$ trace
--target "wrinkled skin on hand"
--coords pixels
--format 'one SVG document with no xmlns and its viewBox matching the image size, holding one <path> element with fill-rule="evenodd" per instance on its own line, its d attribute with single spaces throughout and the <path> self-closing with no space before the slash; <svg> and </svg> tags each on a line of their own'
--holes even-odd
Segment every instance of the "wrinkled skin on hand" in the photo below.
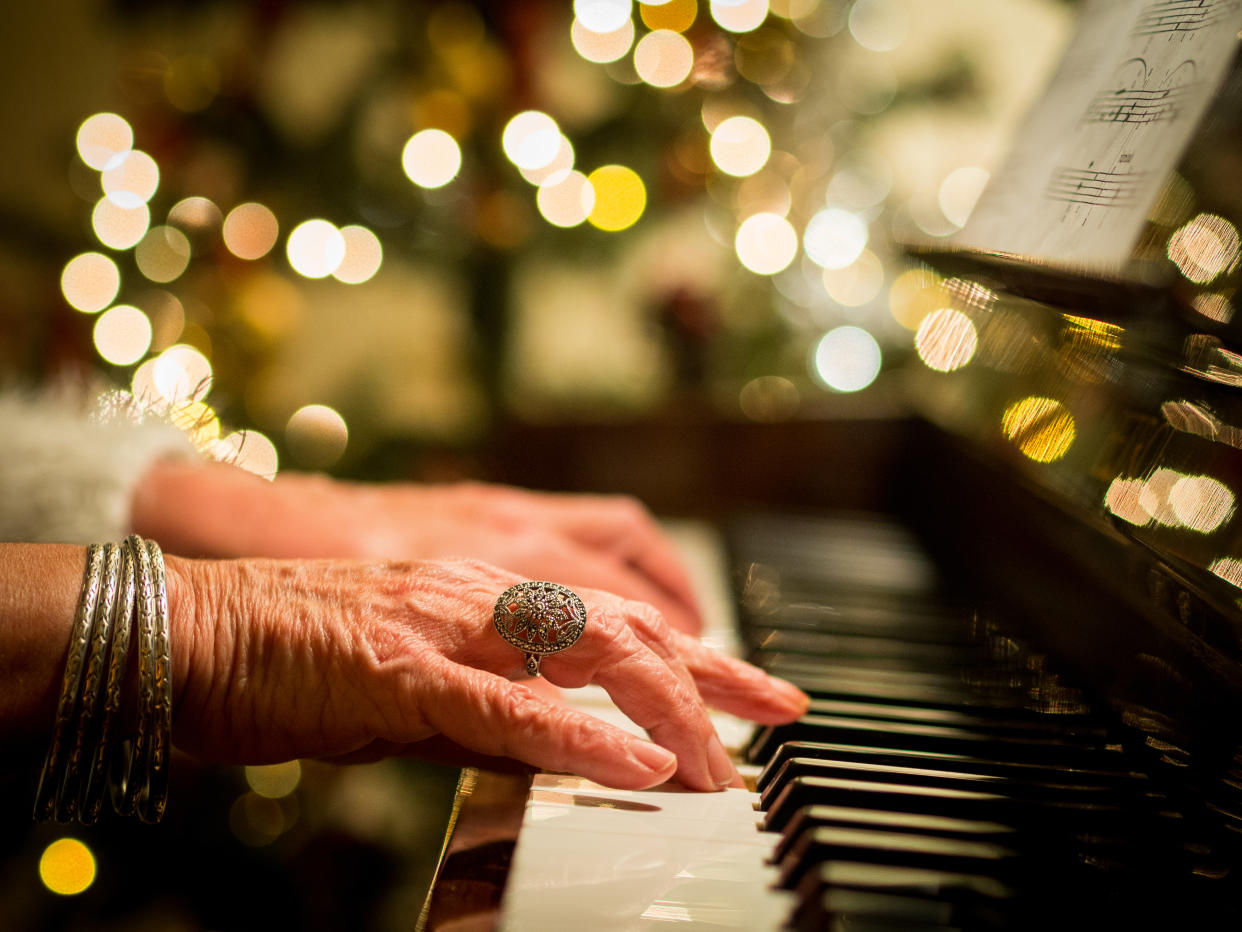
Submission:
<svg viewBox="0 0 1242 932">
<path fill-rule="evenodd" d="M 159 540 L 166 552 L 189 556 L 386 559 L 477 558 L 529 578 L 612 592 L 654 605 L 675 629 L 697 634 L 703 626 L 692 587 L 678 553 L 646 509 L 634 499 L 622 496 L 552 494 L 479 483 L 437 485 L 348 483 L 316 475 L 285 473 L 270 483 L 225 464 L 163 460 L 154 464 L 136 490 L 133 506 L 134 530 Z"/>
<path fill-rule="evenodd" d="M 204 561 L 167 558 L 176 698 L 173 742 L 191 754 L 218 761 L 257 763 L 301 757 L 357 758 L 395 753 L 420 753 L 420 747 L 451 745 L 476 754 L 510 757 L 546 769 L 574 772 L 610 786 L 634 789 L 675 778 L 689 788 L 710 790 L 740 782 L 707 717 L 706 704 L 762 722 L 789 721 L 807 708 L 804 694 L 749 665 L 717 654 L 670 626 L 652 606 L 592 589 L 577 589 L 588 610 L 587 628 L 572 648 L 543 658 L 541 669 L 548 682 L 567 688 L 598 682 L 655 743 L 647 742 L 583 713 L 549 701 L 525 684 L 508 679 L 522 667 L 523 655 L 497 635 L 490 620 L 497 595 L 522 577 L 478 561 L 455 560 L 379 563 L 331 561 Z"/>
</svg>

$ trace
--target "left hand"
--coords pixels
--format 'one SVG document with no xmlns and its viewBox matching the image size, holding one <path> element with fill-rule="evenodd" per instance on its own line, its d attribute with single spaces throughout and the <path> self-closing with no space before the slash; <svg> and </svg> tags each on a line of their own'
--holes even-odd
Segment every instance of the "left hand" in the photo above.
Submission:
<svg viewBox="0 0 1242 932">
<path fill-rule="evenodd" d="M 270 483 L 227 464 L 167 460 L 155 463 L 138 486 L 133 505 L 133 530 L 159 540 L 168 552 L 191 556 L 304 558 L 426 559 L 468 557 L 502 567 L 525 577 L 602 590 L 655 606 L 673 628 L 698 635 L 703 623 L 688 575 L 674 547 L 645 508 L 634 499 L 622 496 L 551 494 L 478 483 L 440 485 L 347 483 L 316 475 L 283 473 Z"/>
</svg>

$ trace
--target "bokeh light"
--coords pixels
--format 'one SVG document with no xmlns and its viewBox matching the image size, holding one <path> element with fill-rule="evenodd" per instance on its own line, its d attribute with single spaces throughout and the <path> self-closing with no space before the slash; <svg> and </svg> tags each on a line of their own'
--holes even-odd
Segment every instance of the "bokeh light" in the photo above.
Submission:
<svg viewBox="0 0 1242 932">
<path fill-rule="evenodd" d="M 963 166 L 950 173 L 941 183 L 938 194 L 938 204 L 945 217 L 956 226 L 961 227 L 965 225 L 990 177 L 990 173 L 978 166 Z"/>
<path fill-rule="evenodd" d="M 907 16 L 901 5 L 893 0 L 857 0 L 850 9 L 848 24 L 851 35 L 858 44 L 871 51 L 890 51 L 900 45 L 906 35 L 908 28 Z"/>
<path fill-rule="evenodd" d="M 822 276 L 825 289 L 833 300 L 847 307 L 859 307 L 867 304 L 876 298 L 883 288 L 885 276 L 883 264 L 877 256 L 869 250 L 864 250 L 856 261 L 839 269 L 824 269 Z"/>
<path fill-rule="evenodd" d="M 82 893 L 92 885 L 96 877 L 96 862 L 93 853 L 83 842 L 72 838 L 60 838 L 48 845 L 40 857 L 38 870 L 41 879 L 47 890 L 60 895 L 74 895 Z"/>
<path fill-rule="evenodd" d="M 244 767 L 245 779 L 252 791 L 265 798 L 276 799 L 291 795 L 299 784 L 303 772 L 299 761 L 292 760 L 287 762 L 269 765 L 253 765 Z"/>
<path fill-rule="evenodd" d="M 580 21 L 575 19 L 571 27 L 571 40 L 575 49 L 581 57 L 588 61 L 602 64 L 616 61 L 622 58 L 628 53 L 634 42 L 635 30 L 633 21 L 627 18 L 620 28 L 606 33 L 600 33 L 589 30 Z"/>
<path fill-rule="evenodd" d="M 95 349 L 104 360 L 115 365 L 130 365 L 142 358 L 150 347 L 153 333 L 150 320 L 142 310 L 128 305 L 117 305 L 104 312 L 96 321 L 93 332 Z"/>
<path fill-rule="evenodd" d="M 762 124 L 750 117 L 738 115 L 727 118 L 717 125 L 711 134 L 710 151 L 714 163 L 723 172 L 738 177 L 750 176 L 764 167 L 771 153 L 770 137 Z"/>
<path fill-rule="evenodd" d="M 568 138 L 562 135 L 555 155 L 552 160 L 545 165 L 537 169 L 518 169 L 525 180 L 534 185 L 541 185 L 570 170 L 574 167 L 575 155 L 572 144 Z"/>
<path fill-rule="evenodd" d="M 99 199 L 92 212 L 91 224 L 96 237 L 102 245 L 115 250 L 126 250 L 136 245 L 148 231 L 150 223 L 150 211 L 145 203 L 129 208 L 120 207 L 107 196 Z"/>
<path fill-rule="evenodd" d="M 734 33 L 743 33 L 752 31 L 762 25 L 769 12 L 769 0 L 712 0 L 710 7 L 711 16 L 721 28 Z"/>
<path fill-rule="evenodd" d="M 665 0 L 659 3 L 641 3 L 639 10 L 642 21 L 651 30 L 672 30 L 683 34 L 693 24 L 697 16 L 698 8 L 698 0 Z"/>
<path fill-rule="evenodd" d="M 597 33 L 608 33 L 622 28 L 623 24 L 631 19 L 632 7 L 632 0 L 574 0 L 573 7 L 575 16 L 585 28 Z"/>
<path fill-rule="evenodd" d="M 1231 518 L 1235 510 L 1235 497 L 1227 485 L 1214 478 L 1204 475 L 1188 475 L 1181 478 L 1174 484 L 1169 494 L 1169 503 L 1181 526 L 1200 533 L 1212 533 Z"/>
<path fill-rule="evenodd" d="M 168 226 L 155 226 L 150 229 L 135 248 L 135 261 L 141 273 L 152 282 L 167 283 L 179 277 L 187 268 L 191 255 L 191 247 L 188 238 L 178 229 Z"/>
<path fill-rule="evenodd" d="M 116 165 L 104 171 L 101 176 L 102 187 L 106 195 L 120 207 L 131 209 L 148 202 L 158 188 L 160 175 L 158 166 L 152 157 L 140 150 L 130 150 Z"/>
<path fill-rule="evenodd" d="M 857 326 L 847 325 L 830 330 L 816 344 L 812 359 L 812 373 L 829 388 L 842 392 L 860 391 L 873 383 L 879 374 L 882 364 L 882 352 L 879 345 L 869 332 Z"/>
<path fill-rule="evenodd" d="M 798 236 L 790 223 L 783 217 L 774 213 L 759 213 L 747 218 L 740 226 L 734 239 L 734 246 L 738 259 L 749 270 L 761 275 L 773 275 L 788 267 L 797 254 Z"/>
<path fill-rule="evenodd" d="M 167 222 L 189 232 L 196 233 L 211 232 L 222 225 L 222 214 L 218 206 L 208 198 L 200 196 L 190 196 L 179 201 L 168 211 Z"/>
<path fill-rule="evenodd" d="M 175 344 L 150 362 L 151 369 L 148 377 L 156 398 L 173 405 L 204 399 L 210 390 L 213 374 L 210 362 L 199 350 L 187 344 Z M 140 393 L 139 386 L 135 384 L 134 396 L 142 398 L 145 393 Z M 142 372 L 148 364 L 144 364 L 135 374 L 135 383 L 138 381 L 138 372 Z"/>
<path fill-rule="evenodd" d="M 437 189 L 450 183 L 459 173 L 462 163 L 462 154 L 459 144 L 450 134 L 440 129 L 424 129 L 410 137 L 402 150 L 402 167 L 408 178 L 418 186 L 429 189 Z"/>
<path fill-rule="evenodd" d="M 694 53 L 689 41 L 677 32 L 669 30 L 656 30 L 647 34 L 637 43 L 634 53 L 634 69 L 642 80 L 655 87 L 668 88 L 678 86 L 689 76 L 694 64 Z"/>
<path fill-rule="evenodd" d="M 295 460 L 302 465 L 311 468 L 324 468 L 336 462 L 346 449 L 348 438 L 348 428 L 342 416 L 333 408 L 319 404 L 310 404 L 300 408 L 291 415 L 286 425 L 285 434 L 286 443 Z"/>
<path fill-rule="evenodd" d="M 275 841 L 290 825 L 280 801 L 262 796 L 253 792 L 248 792 L 237 799 L 230 808 L 228 816 L 229 827 L 235 837 L 242 843 L 251 847 L 262 847 Z"/>
<path fill-rule="evenodd" d="M 930 269 L 921 266 L 904 271 L 894 279 L 889 291 L 889 309 L 894 319 L 902 326 L 910 330 L 916 330 L 927 315 L 940 307 L 944 297 L 941 278 Z"/>
<path fill-rule="evenodd" d="M 100 253 L 88 252 L 76 256 L 67 263 L 62 271 L 61 282 L 62 294 L 69 305 L 85 313 L 95 313 L 109 306 L 115 298 L 120 288 L 120 273 L 115 261 Z"/>
<path fill-rule="evenodd" d="M 864 220 L 853 212 L 839 208 L 826 208 L 814 215 L 808 223 L 803 236 L 803 247 L 808 257 L 819 266 L 829 269 L 839 269 L 849 265 L 858 259 L 868 244 L 868 229 Z"/>
<path fill-rule="evenodd" d="M 226 248 L 238 258 L 250 260 L 260 259 L 270 251 L 278 240 L 279 226 L 276 215 L 261 203 L 249 202 L 235 206 L 224 219 L 222 233 Z"/>
<path fill-rule="evenodd" d="M 542 168 L 554 160 L 560 148 L 562 134 L 556 122 L 548 115 L 540 111 L 523 111 L 509 120 L 502 133 L 502 147 L 507 157 L 520 169 L 532 170 Z"/>
<path fill-rule="evenodd" d="M 79 156 L 87 166 L 101 172 L 114 168 L 122 162 L 133 146 L 133 130 L 125 119 L 114 113 L 98 113 L 89 117 L 80 125 L 76 138 L 76 145 Z"/>
<path fill-rule="evenodd" d="M 1229 220 L 1217 215 L 1204 213 L 1197 216 L 1177 230 L 1168 240 L 1167 253 L 1169 258 L 1187 279 L 1198 284 L 1206 284 L 1223 274 L 1233 270 L 1237 264 L 1242 247 L 1237 229 Z"/>
<path fill-rule="evenodd" d="M 187 401 L 174 406 L 169 414 L 172 423 L 189 436 L 194 444 L 200 449 L 210 449 L 219 436 L 220 430 L 219 419 L 212 408 L 202 401 Z"/>
<path fill-rule="evenodd" d="M 978 345 L 978 336 L 976 328 L 969 316 L 959 310 L 941 307 L 924 317 L 915 335 L 915 345 L 918 355 L 929 368 L 943 372 L 955 371 L 967 365 L 974 356 Z"/>
<path fill-rule="evenodd" d="M 1075 422 L 1067 408 L 1060 402 L 1052 398 L 1035 396 L 1023 399 L 1010 405 L 1003 414 L 1001 427 L 1004 435 L 1028 458 L 1038 463 L 1049 463 L 1064 457 L 1071 447 L 1076 436 Z"/>
<path fill-rule="evenodd" d="M 381 242 L 371 230 L 360 225 L 348 225 L 339 230 L 345 245 L 345 250 L 343 258 L 331 274 L 338 280 L 348 284 L 359 284 L 367 281 L 376 275 L 382 265 L 383 253 Z"/>
<path fill-rule="evenodd" d="M 272 480 L 278 472 L 279 460 L 278 453 L 272 441 L 259 431 L 246 430 L 232 433 L 220 440 L 215 447 L 216 455 L 222 460 L 233 464 L 263 478 Z"/>
<path fill-rule="evenodd" d="M 1191 300 L 1191 304 L 1195 311 L 1207 318 L 1222 323 L 1229 323 L 1233 318 L 1235 310 L 1228 295 L 1211 292 L 1206 292 L 1194 296 Z"/>
<path fill-rule="evenodd" d="M 554 179 L 540 186 L 537 193 L 537 206 L 541 215 L 551 224 L 565 228 L 577 226 L 586 221 L 594 207 L 595 197 L 594 187 L 583 173 L 576 171 L 565 171 Z"/>
<path fill-rule="evenodd" d="M 646 205 L 646 189 L 641 178 L 630 168 L 620 165 L 607 165 L 596 169 L 587 177 L 595 195 L 595 202 L 587 218 L 591 224 L 602 230 L 614 232 L 629 228 L 642 216 Z"/>
<path fill-rule="evenodd" d="M 345 255 L 346 243 L 341 231 L 332 223 L 323 219 L 314 219 L 302 222 L 290 232 L 286 245 L 287 257 L 292 269 L 307 278 L 317 279 L 329 276 L 339 267 Z"/>
<path fill-rule="evenodd" d="M 1140 500 L 1145 484 L 1142 480 L 1117 477 L 1110 484 L 1105 494 L 1105 506 L 1112 514 L 1128 523 L 1138 526 L 1143 526 L 1151 522 L 1151 515 L 1143 506 Z"/>
<path fill-rule="evenodd" d="M 745 416 L 755 421 L 771 423 L 789 420 L 797 413 L 800 403 L 800 393 L 792 381 L 780 376 L 767 375 L 751 379 L 743 385 L 739 393 L 739 406 Z"/>
</svg>

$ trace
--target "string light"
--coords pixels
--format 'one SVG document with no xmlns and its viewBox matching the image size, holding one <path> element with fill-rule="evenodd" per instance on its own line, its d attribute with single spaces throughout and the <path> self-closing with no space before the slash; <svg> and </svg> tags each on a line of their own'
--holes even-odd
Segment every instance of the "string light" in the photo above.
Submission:
<svg viewBox="0 0 1242 932">
<path fill-rule="evenodd" d="M 117 167 L 133 147 L 133 130 L 125 119 L 114 113 L 96 113 L 82 122 L 76 136 L 76 145 L 79 156 L 87 166 L 101 172 Z"/>
<path fill-rule="evenodd" d="M 633 21 L 627 18 L 619 29 L 604 33 L 592 31 L 575 18 L 571 27 L 571 41 L 575 49 L 581 57 L 588 61 L 602 64 L 616 61 L 624 57 L 629 51 L 633 44 L 635 36 L 635 29 Z"/>
<path fill-rule="evenodd" d="M 630 20 L 632 9 L 632 0 L 574 0 L 573 7 L 576 18 L 588 29 L 597 33 L 609 33 L 620 29 L 626 21 Z"/>
<path fill-rule="evenodd" d="M 269 252 L 276 243 L 279 233 L 279 224 L 273 212 L 261 203 L 249 202 L 234 207 L 223 220 L 222 235 L 226 248 L 238 258 L 252 260 L 261 258 Z"/>
<path fill-rule="evenodd" d="M 301 223 L 291 231 L 286 246 L 288 260 L 294 271 L 307 278 L 315 279 L 324 278 L 332 274 L 340 265 L 345 256 L 346 244 L 341 231 L 332 223 L 323 219 L 313 219 Z"/>
<path fill-rule="evenodd" d="M 636 223 L 643 213 L 646 205 L 646 189 L 639 175 L 630 168 L 619 165 L 608 165 L 596 169 L 587 177 L 595 196 L 595 202 L 587 218 L 591 224 L 602 230 L 614 232 L 626 229 Z"/>
<path fill-rule="evenodd" d="M 109 306 L 115 298 L 120 288 L 120 272 L 114 261 L 99 252 L 88 252 L 76 256 L 67 263 L 61 274 L 61 288 L 64 299 L 74 308 L 85 313 L 95 313 Z"/>
<path fill-rule="evenodd" d="M 441 188 L 451 182 L 459 173 L 462 163 L 462 154 L 457 141 L 448 133 L 439 129 L 427 129 L 414 134 L 406 143 L 402 152 L 402 167 L 408 178 L 418 186 L 429 189 Z"/>
</svg>

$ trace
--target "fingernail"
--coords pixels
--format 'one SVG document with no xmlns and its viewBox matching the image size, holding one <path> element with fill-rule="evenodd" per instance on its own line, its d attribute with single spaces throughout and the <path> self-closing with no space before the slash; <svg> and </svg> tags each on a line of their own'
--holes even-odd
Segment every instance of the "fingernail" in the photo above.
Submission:
<svg viewBox="0 0 1242 932">
<path fill-rule="evenodd" d="M 805 712 L 809 706 L 809 697 L 802 690 L 785 680 L 774 677 L 769 678 L 773 691 L 801 714 Z"/>
<path fill-rule="evenodd" d="M 642 766 L 656 773 L 664 773 L 674 767 L 676 763 L 676 757 L 671 751 L 652 743 L 640 740 L 634 740 L 630 742 L 629 749 L 630 756 L 637 760 Z"/>
<path fill-rule="evenodd" d="M 707 758 L 708 768 L 713 780 L 718 787 L 726 787 L 733 784 L 738 772 L 717 736 L 713 734 L 707 745 Z"/>
</svg>

